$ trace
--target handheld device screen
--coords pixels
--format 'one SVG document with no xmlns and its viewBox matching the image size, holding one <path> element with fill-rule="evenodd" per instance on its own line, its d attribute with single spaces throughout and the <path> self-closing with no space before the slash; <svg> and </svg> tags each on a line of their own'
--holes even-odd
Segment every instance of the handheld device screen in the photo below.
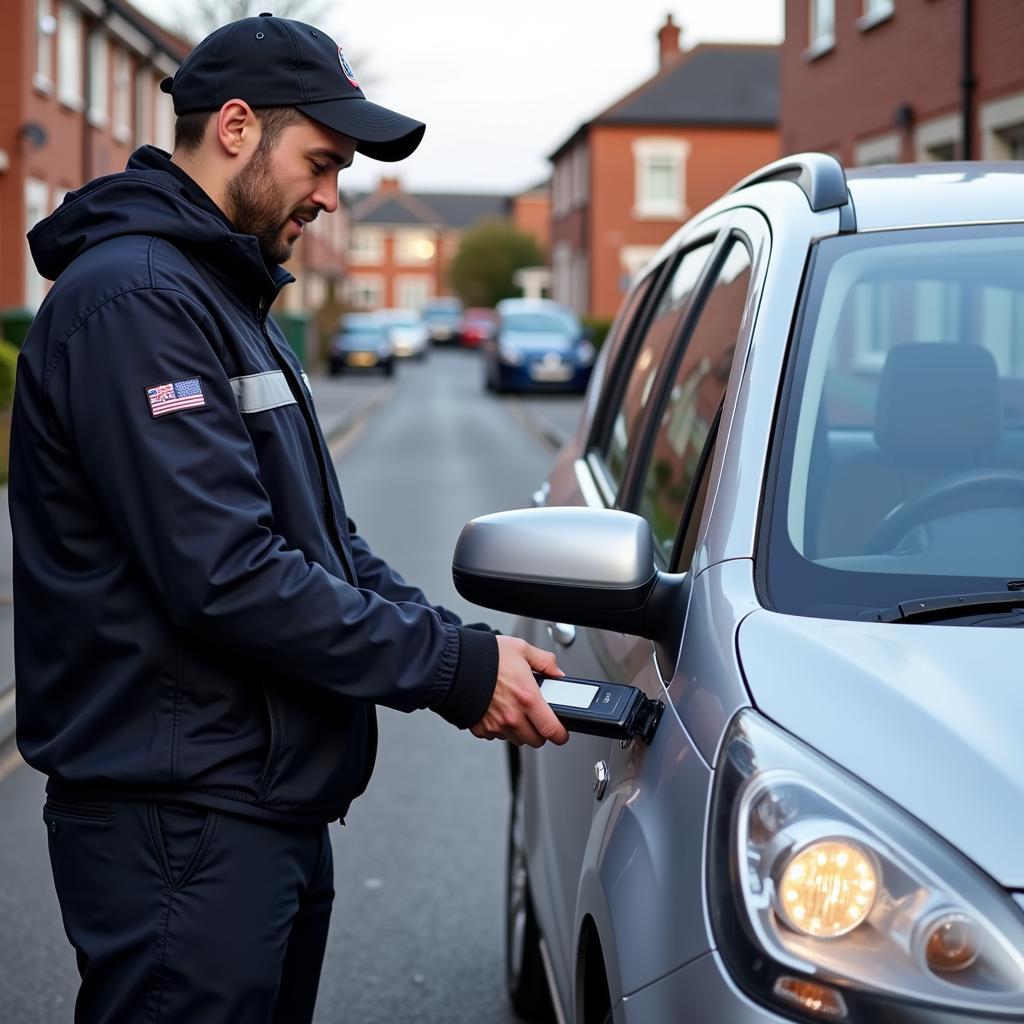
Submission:
<svg viewBox="0 0 1024 1024">
<path fill-rule="evenodd" d="M 576 683 L 553 678 L 546 678 L 541 685 L 541 694 L 549 704 L 557 704 L 562 706 L 583 709 L 589 708 L 598 691 L 599 686 Z"/>
</svg>

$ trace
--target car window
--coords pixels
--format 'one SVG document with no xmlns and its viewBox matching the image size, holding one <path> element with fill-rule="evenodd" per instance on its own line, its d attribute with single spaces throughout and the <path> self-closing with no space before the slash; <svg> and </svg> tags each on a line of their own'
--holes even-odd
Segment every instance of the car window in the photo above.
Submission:
<svg viewBox="0 0 1024 1024">
<path fill-rule="evenodd" d="M 724 397 L 751 276 L 751 259 L 745 244 L 737 239 L 732 243 L 690 333 L 672 383 L 642 475 L 643 482 L 638 511 L 650 524 L 661 563 L 668 565 L 715 415 Z"/>
<path fill-rule="evenodd" d="M 713 243 L 708 242 L 685 253 L 660 295 L 643 338 L 631 353 L 626 385 L 611 423 L 611 429 L 600 453 L 610 480 L 616 490 L 622 485 L 626 467 L 638 436 L 644 413 L 653 391 L 655 380 L 669 346 L 678 333 L 690 297 L 710 256 Z"/>
</svg>

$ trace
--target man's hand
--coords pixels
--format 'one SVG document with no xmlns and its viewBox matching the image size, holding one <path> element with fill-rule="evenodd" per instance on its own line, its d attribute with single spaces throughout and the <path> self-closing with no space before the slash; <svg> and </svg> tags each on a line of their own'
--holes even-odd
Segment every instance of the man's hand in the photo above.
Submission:
<svg viewBox="0 0 1024 1024">
<path fill-rule="evenodd" d="M 497 636 L 499 655 L 497 683 L 489 706 L 483 717 L 471 730 L 474 736 L 484 739 L 504 738 L 518 745 L 525 743 L 536 748 L 548 741 L 561 745 L 568 741 L 568 734 L 541 695 L 533 670 L 551 676 L 565 675 L 558 667 L 554 654 L 539 649 L 516 637 Z"/>
</svg>

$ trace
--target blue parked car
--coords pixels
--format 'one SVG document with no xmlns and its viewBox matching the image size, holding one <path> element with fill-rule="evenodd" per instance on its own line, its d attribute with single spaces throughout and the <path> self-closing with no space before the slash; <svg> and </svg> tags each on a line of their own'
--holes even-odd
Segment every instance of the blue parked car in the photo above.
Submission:
<svg viewBox="0 0 1024 1024">
<path fill-rule="evenodd" d="M 482 345 L 485 363 L 485 386 L 490 392 L 518 391 L 563 390 L 582 392 L 586 390 L 595 356 L 595 350 L 572 310 L 554 301 L 543 299 L 508 299 L 499 302 L 496 308 L 499 318 L 497 334 Z"/>
<path fill-rule="evenodd" d="M 379 369 L 387 376 L 392 376 L 394 371 L 394 351 L 388 324 L 377 315 L 369 313 L 353 313 L 342 316 L 336 333 L 329 344 L 328 353 L 329 376 L 336 376 L 347 370 L 358 369 Z"/>
</svg>

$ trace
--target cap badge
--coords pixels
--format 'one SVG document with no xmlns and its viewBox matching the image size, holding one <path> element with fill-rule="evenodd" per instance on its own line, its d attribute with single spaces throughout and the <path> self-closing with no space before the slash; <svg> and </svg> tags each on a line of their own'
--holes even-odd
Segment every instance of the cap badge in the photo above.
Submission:
<svg viewBox="0 0 1024 1024">
<path fill-rule="evenodd" d="M 341 47 L 338 47 L 338 57 L 340 65 L 346 77 L 354 87 L 359 88 L 359 84 L 356 78 L 355 73 L 344 54 Z"/>
</svg>

